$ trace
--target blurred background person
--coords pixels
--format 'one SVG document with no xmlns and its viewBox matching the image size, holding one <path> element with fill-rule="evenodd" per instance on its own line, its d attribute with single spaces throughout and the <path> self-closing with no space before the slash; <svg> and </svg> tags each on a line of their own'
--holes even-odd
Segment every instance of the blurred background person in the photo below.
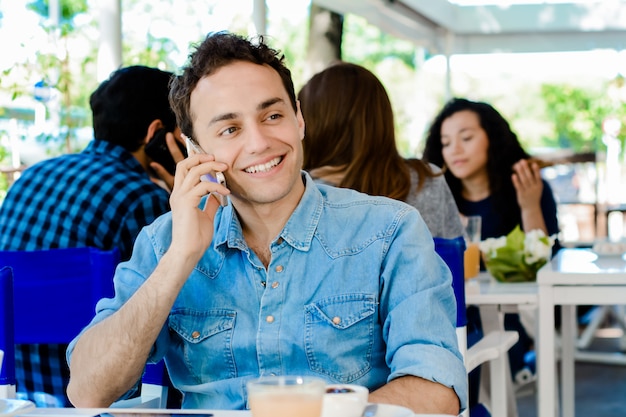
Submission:
<svg viewBox="0 0 626 417">
<path fill-rule="evenodd" d="M 482 239 L 506 235 L 518 225 L 525 231 L 540 229 L 548 235 L 558 234 L 558 227 L 556 203 L 551 189 L 547 182 L 541 178 L 539 166 L 522 147 L 508 123 L 497 110 L 487 103 L 475 102 L 460 98 L 455 98 L 448 102 L 434 120 L 429 130 L 423 155 L 424 159 L 444 169 L 446 179 L 461 214 L 482 216 Z"/>
<path fill-rule="evenodd" d="M 461 215 L 481 216 L 482 220 L 481 239 L 506 235 L 518 225 L 526 232 L 536 229 L 542 230 L 548 235 L 558 234 L 557 206 L 551 189 L 547 182 L 541 178 L 539 166 L 522 147 L 506 119 L 490 104 L 455 97 L 447 103 L 435 118 L 428 132 L 423 155 L 424 159 L 442 168 Z M 533 349 L 533 341 L 520 321 L 518 314 L 506 314 L 504 326 L 508 330 L 519 331 L 519 341 L 509 352 L 510 367 L 513 377 L 526 366 L 524 356 Z M 477 307 L 469 307 L 468 312 L 468 346 L 472 345 L 483 336 Z M 475 372 L 470 378 L 470 406 L 476 403 L 479 375 Z"/>
<path fill-rule="evenodd" d="M 104 250 L 119 248 L 122 260 L 129 259 L 135 239 L 141 228 L 169 210 L 169 192 L 157 183 L 173 184 L 173 177 L 145 153 L 145 146 L 161 128 L 180 135 L 175 118 L 168 101 L 170 73 L 144 66 L 133 66 L 117 70 L 92 93 L 90 101 L 93 117 L 94 138 L 81 153 L 64 155 L 43 161 L 25 170 L 21 176 L 10 188 L 0 210 L 0 250 L 38 250 L 75 247 L 94 247 Z M 65 359 L 66 345 L 17 345 L 16 350 L 16 368 L 18 397 L 34 401 L 39 406 L 71 406 L 64 393 L 70 375 Z M 181 160 L 183 156 L 177 148 L 173 134 L 169 132 L 167 140 L 175 159 Z M 150 176 L 156 173 L 161 174 L 160 180 Z"/>
<path fill-rule="evenodd" d="M 340 187 L 349 188 L 372 195 L 384 196 L 403 201 L 417 208 L 434 237 L 453 238 L 463 234 L 463 227 L 452 195 L 439 169 L 414 158 L 408 159 L 401 156 L 396 146 L 394 118 L 391 102 L 383 85 L 375 75 L 365 68 L 355 64 L 340 62 L 329 67 L 312 77 L 303 87 L 298 95 L 305 123 L 304 156 L 304 167 L 315 180 Z"/>
</svg>

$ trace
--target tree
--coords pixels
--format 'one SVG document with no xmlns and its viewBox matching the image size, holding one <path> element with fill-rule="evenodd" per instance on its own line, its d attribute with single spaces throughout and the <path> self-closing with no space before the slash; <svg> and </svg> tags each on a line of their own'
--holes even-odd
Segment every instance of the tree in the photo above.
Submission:
<svg viewBox="0 0 626 417">
<path fill-rule="evenodd" d="M 70 43 L 73 35 L 77 32 L 78 28 L 75 23 L 75 18 L 88 11 L 87 0 L 59 0 L 60 10 L 60 16 L 56 17 L 50 16 L 50 0 L 35 0 L 27 4 L 28 8 L 39 14 L 42 18 L 42 26 L 49 35 L 54 47 L 46 53 L 38 54 L 37 58 L 42 76 L 43 84 L 56 89 L 61 95 L 60 117 L 61 123 L 66 129 L 64 135 L 65 148 L 68 153 L 73 151 L 72 140 L 72 132 L 74 128 L 87 123 L 87 112 L 83 111 L 84 107 L 79 100 L 81 93 L 77 91 L 80 84 L 75 81 L 74 74 L 84 74 L 87 65 L 92 62 L 95 52 L 86 56 L 79 56 L 75 57 L 70 54 Z M 87 99 L 82 93 L 82 100 Z"/>
<path fill-rule="evenodd" d="M 343 31 L 343 16 L 334 12 L 316 5 L 312 3 L 310 7 L 308 44 L 306 57 L 307 67 L 305 70 L 305 79 L 309 79 L 313 75 L 322 70 L 335 61 L 341 60 L 341 51 Z"/>
<path fill-rule="evenodd" d="M 541 88 L 541 96 L 545 103 L 547 119 L 553 123 L 554 129 L 553 137 L 544 138 L 546 145 L 561 148 L 569 148 L 577 152 L 597 151 L 603 134 L 602 129 L 602 123 L 609 116 L 616 117 L 622 121 L 622 134 L 624 132 L 626 121 L 626 109 L 623 103 L 610 97 L 607 92 L 611 87 L 607 86 L 597 91 L 586 89 L 565 84 L 544 84 Z M 618 78 L 613 83 L 620 83 Z"/>
</svg>

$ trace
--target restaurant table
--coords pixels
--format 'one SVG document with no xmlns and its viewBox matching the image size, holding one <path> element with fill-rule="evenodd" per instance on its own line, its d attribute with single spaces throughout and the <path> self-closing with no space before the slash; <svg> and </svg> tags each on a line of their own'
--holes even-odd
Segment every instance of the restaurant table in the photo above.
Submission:
<svg viewBox="0 0 626 417">
<path fill-rule="evenodd" d="M 465 285 L 466 305 L 473 305 L 479 308 L 483 332 L 498 331 L 504 330 L 504 313 L 519 313 L 521 308 L 536 309 L 538 304 L 537 287 L 536 282 L 520 283 L 501 283 L 497 281 L 487 272 L 481 272 L 478 276 L 467 280 Z M 507 416 L 514 417 L 518 415 L 515 394 L 512 382 L 505 387 L 507 398 Z M 484 398 L 490 392 L 489 388 L 488 372 L 481 372 L 480 402 L 485 402 Z M 510 370 L 507 365 L 508 378 L 512 381 Z"/>
<path fill-rule="evenodd" d="M 214 417 L 251 417 L 250 411 L 218 410 L 185 410 L 173 409 L 169 410 L 163 409 L 157 409 L 135 408 L 128 409 L 116 408 L 37 408 L 26 411 L 27 413 L 16 415 L 20 417 L 29 417 L 44 416 L 48 417 L 77 416 L 90 417 L 109 414 L 114 416 L 118 415 L 142 417 L 160 416 L 162 417 L 188 415 L 203 416 L 211 415 Z"/>
<path fill-rule="evenodd" d="M 556 345 L 554 306 L 562 305 L 561 344 L 561 398 L 562 416 L 575 417 L 574 384 L 574 364 L 576 349 L 576 305 L 618 305 L 626 303 L 626 262 L 621 255 L 601 256 L 587 249 L 561 249 L 552 260 L 539 270 L 537 277 L 538 291 L 538 303 L 537 376 L 538 417 L 554 417 L 558 411 L 556 371 Z"/>
<path fill-rule="evenodd" d="M 468 279 L 465 286 L 466 294 L 466 305 L 472 305 L 483 306 L 487 305 L 498 306 L 505 311 L 509 307 L 515 312 L 518 306 L 526 305 L 533 306 L 537 306 L 537 285 L 535 282 L 521 283 L 502 283 L 495 281 L 488 272 L 481 272 L 476 278 Z"/>
<path fill-rule="evenodd" d="M 153 409 L 121 409 L 117 408 L 107 409 L 98 409 L 56 408 L 35 408 L 15 417 L 66 417 L 77 416 L 90 417 L 108 413 L 112 415 L 128 415 L 125 413 L 137 413 L 135 417 L 148 416 L 168 416 L 163 412 L 170 411 L 173 416 L 190 415 L 202 415 L 211 414 L 215 417 L 251 417 L 250 411 L 216 410 L 175 410 Z M 405 413 L 398 413 L 398 407 L 381 404 L 375 417 L 410 417 Z M 432 414 L 410 414 L 410 416 L 417 417 L 453 417 L 448 415 Z"/>
</svg>

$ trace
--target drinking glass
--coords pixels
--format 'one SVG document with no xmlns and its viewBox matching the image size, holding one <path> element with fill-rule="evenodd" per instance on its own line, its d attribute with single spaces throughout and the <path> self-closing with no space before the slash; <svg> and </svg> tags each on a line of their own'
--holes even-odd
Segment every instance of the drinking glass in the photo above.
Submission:
<svg viewBox="0 0 626 417">
<path fill-rule="evenodd" d="M 324 379 L 305 376 L 270 376 L 252 380 L 247 383 L 248 400 L 251 413 L 253 417 L 321 417 L 323 400 L 326 385 Z"/>
<path fill-rule="evenodd" d="M 466 249 L 464 255 L 464 261 L 465 279 L 473 278 L 479 274 L 480 270 L 480 256 L 479 243 L 481 240 L 481 230 L 482 220 L 480 216 L 466 216 L 463 220 L 465 227 L 465 231 Z"/>
</svg>

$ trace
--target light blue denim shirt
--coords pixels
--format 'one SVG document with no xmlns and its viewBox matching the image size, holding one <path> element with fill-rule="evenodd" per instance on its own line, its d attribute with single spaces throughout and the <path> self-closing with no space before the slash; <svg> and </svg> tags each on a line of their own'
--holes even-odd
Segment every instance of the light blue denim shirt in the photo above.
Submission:
<svg viewBox="0 0 626 417">
<path fill-rule="evenodd" d="M 164 357 L 174 386 L 184 392 L 184 408 L 242 409 L 247 407 L 246 381 L 261 375 L 284 374 L 316 375 L 332 383 L 350 383 L 364 385 L 372 391 L 398 376 L 415 375 L 454 388 L 464 409 L 467 403 L 467 376 L 457 345 L 455 330 L 456 305 L 449 270 L 435 252 L 432 237 L 417 211 L 404 203 L 381 197 L 372 197 L 350 190 L 316 184 L 303 172 L 306 190 L 299 204 L 282 231 L 271 244 L 271 261 L 267 269 L 245 242 L 237 215 L 231 204 L 217 212 L 214 240 L 184 285 L 148 360 L 154 363 Z M 118 267 L 115 277 L 116 298 L 100 300 L 93 324 L 117 311 L 150 275 L 171 243 L 171 216 L 166 214 L 144 229 L 137 239 L 131 259 Z M 67 351 L 70 356 L 75 340 Z"/>
</svg>

